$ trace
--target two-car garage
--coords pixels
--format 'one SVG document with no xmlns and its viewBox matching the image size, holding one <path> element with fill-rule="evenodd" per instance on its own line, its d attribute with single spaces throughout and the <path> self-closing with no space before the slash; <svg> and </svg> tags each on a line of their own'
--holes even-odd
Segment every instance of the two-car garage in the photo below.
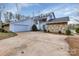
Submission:
<svg viewBox="0 0 79 59">
<path fill-rule="evenodd" d="M 10 23 L 10 31 L 15 32 L 20 32 L 31 31 L 32 30 L 33 20 L 32 19 L 28 19 L 26 20 L 21 20 L 13 22 Z"/>
</svg>

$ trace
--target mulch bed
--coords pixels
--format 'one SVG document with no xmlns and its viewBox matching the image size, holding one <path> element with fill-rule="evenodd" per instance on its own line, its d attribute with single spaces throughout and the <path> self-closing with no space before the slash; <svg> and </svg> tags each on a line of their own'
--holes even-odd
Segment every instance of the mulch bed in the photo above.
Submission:
<svg viewBox="0 0 79 59">
<path fill-rule="evenodd" d="M 65 39 L 69 45 L 69 49 L 71 49 L 69 51 L 70 55 L 75 56 L 79 56 L 79 36 L 69 36 L 69 37 Z"/>
</svg>

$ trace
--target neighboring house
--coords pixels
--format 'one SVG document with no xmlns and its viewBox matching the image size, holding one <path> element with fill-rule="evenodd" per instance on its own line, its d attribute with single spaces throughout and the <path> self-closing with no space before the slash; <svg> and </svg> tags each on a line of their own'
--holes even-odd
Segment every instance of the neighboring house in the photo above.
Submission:
<svg viewBox="0 0 79 59">
<path fill-rule="evenodd" d="M 2 28 L 2 21 L 0 19 L 0 28 Z"/>
<path fill-rule="evenodd" d="M 10 29 L 9 27 L 10 31 L 15 32 L 20 32 L 31 31 L 32 29 L 33 22 L 32 18 L 27 18 L 27 19 L 15 21 L 16 22 L 10 22 Z"/>
<path fill-rule="evenodd" d="M 2 24 L 1 15 L 1 10 L 0 12 L 0 28 L 2 28 Z"/>
<path fill-rule="evenodd" d="M 60 18 L 56 18 L 53 20 L 49 20 L 47 23 L 47 29 L 45 29 L 49 32 L 53 32 L 57 33 L 61 31 L 62 33 L 66 33 L 64 32 L 68 29 L 68 25 L 69 17 L 62 17 Z"/>
</svg>

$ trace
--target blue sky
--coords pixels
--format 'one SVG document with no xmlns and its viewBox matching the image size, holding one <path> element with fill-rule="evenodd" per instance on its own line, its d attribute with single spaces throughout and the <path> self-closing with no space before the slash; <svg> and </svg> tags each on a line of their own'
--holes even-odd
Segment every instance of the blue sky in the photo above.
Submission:
<svg viewBox="0 0 79 59">
<path fill-rule="evenodd" d="M 33 16 L 33 11 L 35 16 L 36 15 L 48 13 L 52 11 L 56 14 L 55 15 L 57 18 L 62 17 L 69 16 L 71 20 L 71 21 L 75 22 L 74 18 L 75 19 L 79 19 L 79 4 L 75 3 L 69 3 L 71 4 L 67 3 L 32 3 L 34 4 L 30 3 L 22 3 L 18 4 L 18 9 L 19 9 L 18 13 L 20 13 L 22 15 L 29 16 Z M 7 3 L 5 4 L 4 4 L 6 8 L 5 9 L 14 13 L 16 13 L 17 12 L 16 5 L 17 4 Z"/>
</svg>

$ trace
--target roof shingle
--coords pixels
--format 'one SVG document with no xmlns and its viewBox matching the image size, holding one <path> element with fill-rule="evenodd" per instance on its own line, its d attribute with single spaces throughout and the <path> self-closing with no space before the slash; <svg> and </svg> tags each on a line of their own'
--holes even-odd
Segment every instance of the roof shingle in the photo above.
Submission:
<svg viewBox="0 0 79 59">
<path fill-rule="evenodd" d="M 62 18 L 57 18 L 49 20 L 47 23 L 56 23 L 67 22 L 69 21 L 69 17 L 60 17 Z"/>
</svg>

